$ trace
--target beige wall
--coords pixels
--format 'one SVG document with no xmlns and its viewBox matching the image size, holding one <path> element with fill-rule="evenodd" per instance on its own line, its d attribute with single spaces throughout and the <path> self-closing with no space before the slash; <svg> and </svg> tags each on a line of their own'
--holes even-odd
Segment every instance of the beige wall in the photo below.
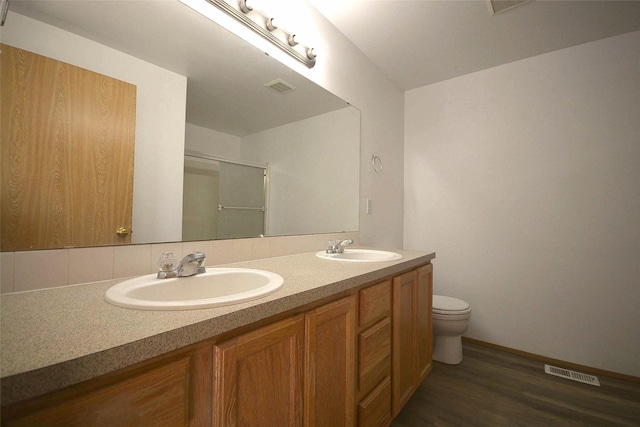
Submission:
<svg viewBox="0 0 640 427">
<path fill-rule="evenodd" d="M 435 292 L 465 299 L 473 308 L 469 337 L 563 360 L 640 377 L 640 191 L 640 31 L 527 59 L 406 92 L 405 145 L 405 219 L 404 240 L 406 249 L 437 249 Z"/>
</svg>

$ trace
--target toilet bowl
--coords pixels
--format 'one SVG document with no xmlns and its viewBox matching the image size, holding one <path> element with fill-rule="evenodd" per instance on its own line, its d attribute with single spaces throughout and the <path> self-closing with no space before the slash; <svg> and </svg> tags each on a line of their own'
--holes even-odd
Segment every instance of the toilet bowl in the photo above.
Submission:
<svg viewBox="0 0 640 427">
<path fill-rule="evenodd" d="M 459 299 L 445 296 L 433 295 L 433 307 L 432 312 L 434 341 L 433 342 L 433 360 L 448 364 L 459 364 L 463 360 L 461 335 L 468 329 L 471 313 L 471 309 L 468 303 Z"/>
</svg>

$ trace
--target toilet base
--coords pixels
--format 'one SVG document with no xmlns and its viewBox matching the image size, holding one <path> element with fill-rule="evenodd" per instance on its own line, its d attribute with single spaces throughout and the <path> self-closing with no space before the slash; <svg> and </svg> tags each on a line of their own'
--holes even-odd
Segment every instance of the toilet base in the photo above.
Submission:
<svg viewBox="0 0 640 427">
<path fill-rule="evenodd" d="M 448 336 L 444 335 L 434 335 L 433 350 L 433 354 L 432 356 L 433 360 L 443 363 L 452 365 L 456 365 L 462 362 L 463 358 L 461 335 Z"/>
</svg>

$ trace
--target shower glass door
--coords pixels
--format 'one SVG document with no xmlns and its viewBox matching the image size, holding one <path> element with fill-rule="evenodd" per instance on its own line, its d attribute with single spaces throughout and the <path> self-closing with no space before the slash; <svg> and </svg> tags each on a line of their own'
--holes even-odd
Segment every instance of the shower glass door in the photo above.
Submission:
<svg viewBox="0 0 640 427">
<path fill-rule="evenodd" d="M 265 213 L 265 169 L 256 167 L 224 162 L 220 162 L 219 198 L 218 211 L 218 238 L 224 239 L 231 238 L 256 237 L 264 235 Z"/>
<path fill-rule="evenodd" d="M 265 215 L 266 167 L 262 167 L 186 155 L 185 160 L 183 204 L 183 240 L 202 240 L 258 237 L 265 234 Z"/>
</svg>

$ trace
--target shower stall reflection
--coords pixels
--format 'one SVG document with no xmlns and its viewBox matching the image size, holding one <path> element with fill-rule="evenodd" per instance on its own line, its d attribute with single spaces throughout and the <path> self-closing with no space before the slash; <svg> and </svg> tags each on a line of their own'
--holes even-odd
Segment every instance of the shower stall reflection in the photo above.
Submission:
<svg viewBox="0 0 640 427">
<path fill-rule="evenodd" d="M 184 172 L 183 213 L 183 240 L 206 240 L 257 237 L 267 234 L 266 225 L 267 167 L 237 163 L 231 161 L 186 154 Z"/>
</svg>

